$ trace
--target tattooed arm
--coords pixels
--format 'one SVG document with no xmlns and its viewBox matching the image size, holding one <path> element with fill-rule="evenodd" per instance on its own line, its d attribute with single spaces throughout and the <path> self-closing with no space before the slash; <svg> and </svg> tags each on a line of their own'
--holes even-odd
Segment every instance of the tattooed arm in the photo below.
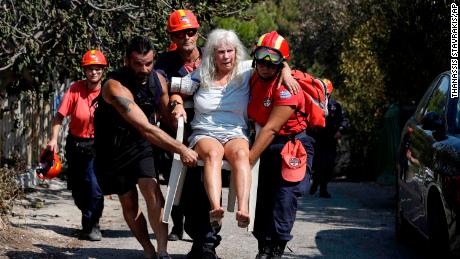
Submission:
<svg viewBox="0 0 460 259">
<path fill-rule="evenodd" d="M 105 102 L 113 106 L 125 120 L 137 129 L 143 137 L 153 144 L 167 150 L 181 155 L 182 162 L 188 166 L 194 166 L 198 156 L 196 152 L 188 148 L 184 145 L 168 135 L 168 134 L 155 125 L 150 124 L 145 114 L 134 101 L 132 93 L 125 87 L 115 80 L 109 79 L 104 85 L 102 89 L 102 96 Z"/>
</svg>

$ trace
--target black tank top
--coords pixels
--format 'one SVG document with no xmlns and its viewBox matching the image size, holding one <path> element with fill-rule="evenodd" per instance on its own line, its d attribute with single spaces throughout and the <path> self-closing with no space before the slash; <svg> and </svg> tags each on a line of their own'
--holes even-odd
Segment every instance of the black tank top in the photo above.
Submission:
<svg viewBox="0 0 460 259">
<path fill-rule="evenodd" d="M 131 125 L 123 118 L 113 106 L 103 101 L 102 91 L 98 98 L 94 121 L 95 133 L 96 167 L 109 171 L 117 171 L 134 161 L 140 159 L 153 155 L 151 144 Z M 129 89 L 133 95 L 135 103 L 139 106 L 148 118 L 151 123 L 154 123 L 153 114 L 157 109 L 162 91 L 160 83 L 154 69 L 149 78 L 148 83 L 144 84 L 135 83 L 132 79 L 134 77 L 131 71 L 125 67 L 117 71 L 108 74 L 106 78 L 116 80 Z"/>
</svg>

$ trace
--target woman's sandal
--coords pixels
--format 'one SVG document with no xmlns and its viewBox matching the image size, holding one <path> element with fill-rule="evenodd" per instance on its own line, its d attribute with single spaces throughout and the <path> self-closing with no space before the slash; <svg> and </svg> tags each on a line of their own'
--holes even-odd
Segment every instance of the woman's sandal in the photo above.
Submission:
<svg viewBox="0 0 460 259">
<path fill-rule="evenodd" d="M 222 224 L 222 219 L 224 215 L 224 209 L 222 208 L 219 208 L 209 211 L 210 223 L 213 228 L 217 228 L 221 226 Z"/>
<path fill-rule="evenodd" d="M 236 219 L 238 222 L 238 227 L 243 228 L 247 228 L 250 222 L 250 218 L 248 214 L 245 214 L 239 211 L 237 211 L 236 214 Z"/>
</svg>

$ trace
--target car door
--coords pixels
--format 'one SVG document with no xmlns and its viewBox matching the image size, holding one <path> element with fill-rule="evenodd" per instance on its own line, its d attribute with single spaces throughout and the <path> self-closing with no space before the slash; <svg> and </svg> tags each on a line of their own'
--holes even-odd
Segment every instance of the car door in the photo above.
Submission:
<svg viewBox="0 0 460 259">
<path fill-rule="evenodd" d="M 408 146 L 406 156 L 408 165 L 405 177 L 408 198 L 406 203 L 405 210 L 406 217 L 416 225 L 422 228 L 426 225 L 425 218 L 425 198 L 427 190 L 426 185 L 427 181 L 433 177 L 432 168 L 434 151 L 432 146 L 438 141 L 433 137 L 434 131 L 424 128 L 423 122 L 425 117 L 429 114 L 438 113 L 445 124 L 446 105 L 447 101 L 447 95 L 449 87 L 449 77 L 446 75 L 442 75 L 434 81 L 432 87 L 427 91 L 431 92 L 425 96 L 418 108 L 414 117 L 407 124 L 408 129 L 410 128 L 406 137 Z"/>
</svg>

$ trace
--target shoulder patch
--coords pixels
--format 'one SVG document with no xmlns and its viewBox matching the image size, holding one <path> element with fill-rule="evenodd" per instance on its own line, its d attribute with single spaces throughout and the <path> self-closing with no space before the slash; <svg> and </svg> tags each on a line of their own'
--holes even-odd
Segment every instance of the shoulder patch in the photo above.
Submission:
<svg viewBox="0 0 460 259">
<path fill-rule="evenodd" d="M 287 90 L 282 90 L 279 95 L 280 95 L 281 100 L 282 99 L 286 99 L 291 98 L 291 93 Z"/>
</svg>

